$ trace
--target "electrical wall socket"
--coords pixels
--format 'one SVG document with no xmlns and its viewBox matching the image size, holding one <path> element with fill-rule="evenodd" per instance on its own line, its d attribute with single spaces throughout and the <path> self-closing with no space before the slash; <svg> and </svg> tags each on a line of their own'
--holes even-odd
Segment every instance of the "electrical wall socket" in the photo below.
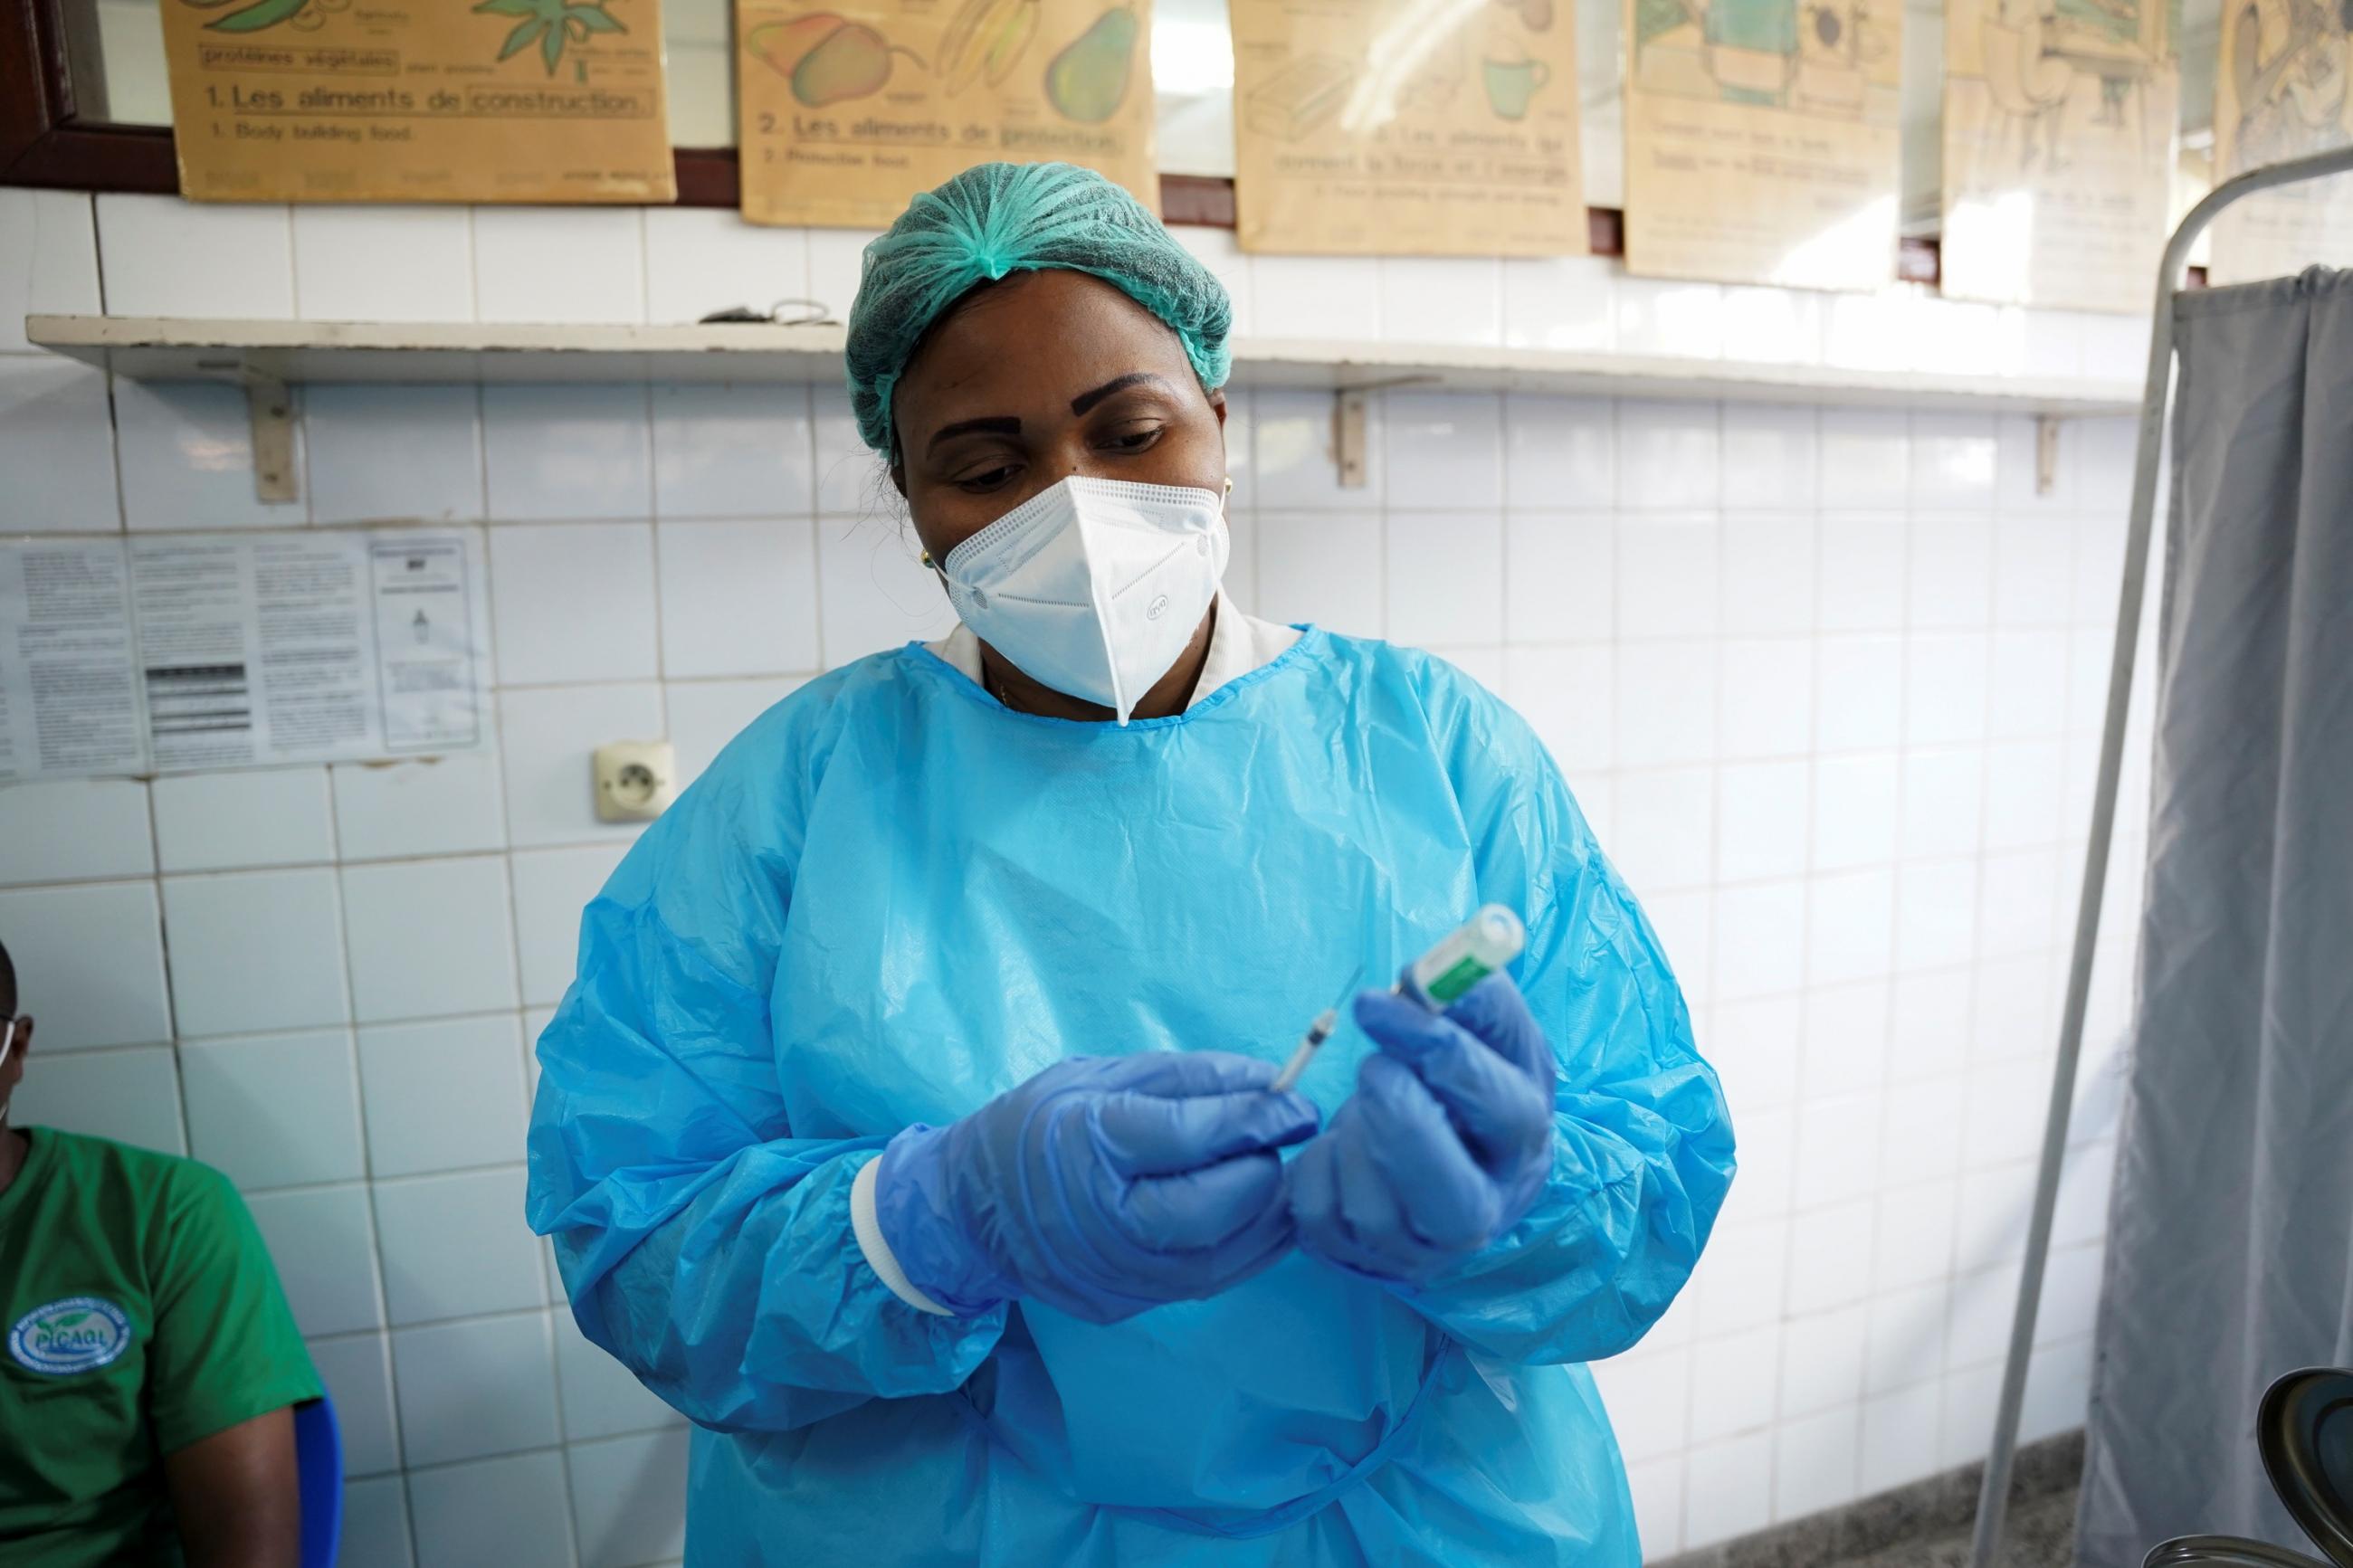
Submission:
<svg viewBox="0 0 2353 1568">
<path fill-rule="evenodd" d="M 673 746 L 667 741 L 611 742 L 596 750 L 593 762 L 595 794 L 598 819 L 608 822 L 642 821 L 657 818 L 675 797 L 677 773 Z"/>
</svg>

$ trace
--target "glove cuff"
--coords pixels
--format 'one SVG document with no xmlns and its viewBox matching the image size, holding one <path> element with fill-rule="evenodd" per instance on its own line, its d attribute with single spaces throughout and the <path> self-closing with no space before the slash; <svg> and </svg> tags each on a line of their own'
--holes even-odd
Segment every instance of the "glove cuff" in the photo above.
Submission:
<svg viewBox="0 0 2353 1568">
<path fill-rule="evenodd" d="M 874 1270 L 896 1294 L 923 1310 L 961 1317 L 979 1316 L 1013 1297 L 1013 1287 L 978 1247 L 957 1216 L 948 1188 L 946 1161 L 950 1149 L 946 1129 L 916 1124 L 894 1137 L 880 1157 L 860 1172 L 860 1184 L 871 1191 L 875 1245 L 868 1247 L 857 1187 L 853 1187 L 853 1226 Z"/>
</svg>

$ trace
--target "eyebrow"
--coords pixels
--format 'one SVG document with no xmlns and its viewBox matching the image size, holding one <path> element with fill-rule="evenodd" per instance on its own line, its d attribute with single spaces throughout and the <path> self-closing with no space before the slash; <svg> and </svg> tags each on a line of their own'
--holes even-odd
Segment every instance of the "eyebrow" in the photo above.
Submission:
<svg viewBox="0 0 2353 1568">
<path fill-rule="evenodd" d="M 1165 378 L 1151 372 L 1135 372 L 1122 375 L 1072 399 L 1070 406 L 1074 416 L 1082 416 L 1108 397 L 1131 386 L 1146 384 L 1155 384 L 1166 390 L 1170 390 Z"/>
<path fill-rule="evenodd" d="M 1019 435 L 1021 427 L 1019 418 L 1013 416 L 985 416 L 955 422 L 940 427 L 930 438 L 926 447 L 927 453 L 936 448 L 942 442 L 962 435 L 977 433 L 989 434 Z"/>
</svg>

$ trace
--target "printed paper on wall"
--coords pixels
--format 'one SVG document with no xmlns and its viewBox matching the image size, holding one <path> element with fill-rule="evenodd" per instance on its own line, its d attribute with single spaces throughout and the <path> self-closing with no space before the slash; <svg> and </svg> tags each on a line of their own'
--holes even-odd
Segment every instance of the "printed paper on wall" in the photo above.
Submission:
<svg viewBox="0 0 2353 1568">
<path fill-rule="evenodd" d="M 2216 183 L 2250 169 L 2338 147 L 2353 138 L 2353 102 L 2348 102 L 2348 63 L 2353 63 L 2353 18 L 2340 0 L 2224 0 L 2213 113 Z M 2221 284 L 2289 276 L 2314 265 L 2353 266 L 2353 177 L 2340 175 L 2249 196 L 2221 215 L 2213 226 L 2209 279 Z"/>
</svg>

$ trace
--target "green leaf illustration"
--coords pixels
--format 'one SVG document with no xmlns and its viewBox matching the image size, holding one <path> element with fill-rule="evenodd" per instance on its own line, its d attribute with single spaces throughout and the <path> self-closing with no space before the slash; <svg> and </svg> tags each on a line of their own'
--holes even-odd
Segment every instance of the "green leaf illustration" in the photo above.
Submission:
<svg viewBox="0 0 2353 1568">
<path fill-rule="evenodd" d="M 541 51 L 548 71 L 552 75 L 562 56 L 564 46 L 563 29 L 550 26 L 541 38 Z"/>
<path fill-rule="evenodd" d="M 47 1326 L 52 1329 L 69 1328 L 83 1321 L 91 1315 L 87 1310 L 47 1320 Z"/>
<path fill-rule="evenodd" d="M 599 5 L 572 4 L 565 6 L 565 16 L 567 22 L 576 22 L 588 32 L 625 33 L 627 29 L 618 20 L 608 14 Z"/>
<path fill-rule="evenodd" d="M 548 25 L 544 19 L 533 18 L 520 23 L 509 34 L 498 56 L 500 61 L 510 58 L 530 45 Z"/>
<path fill-rule="evenodd" d="M 486 13 L 520 16 L 536 16 L 542 8 L 536 0 L 483 0 L 482 4 L 473 6 L 475 14 Z"/>
</svg>

